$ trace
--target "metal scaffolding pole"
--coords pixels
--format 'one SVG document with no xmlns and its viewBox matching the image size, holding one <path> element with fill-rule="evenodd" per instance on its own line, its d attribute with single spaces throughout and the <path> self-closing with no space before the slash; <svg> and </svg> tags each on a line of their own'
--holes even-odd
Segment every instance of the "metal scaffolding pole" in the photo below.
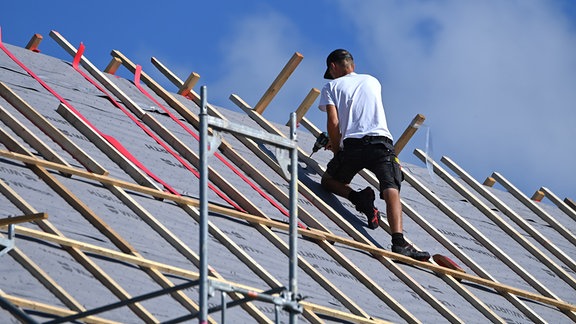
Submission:
<svg viewBox="0 0 576 324">
<path fill-rule="evenodd" d="M 207 115 L 207 90 L 206 86 L 201 86 L 201 93 L 200 130 L 200 145 L 199 149 L 200 165 L 200 189 L 199 187 L 200 195 L 200 219 L 199 238 L 200 278 L 199 301 L 200 313 L 199 322 L 203 324 L 207 323 L 208 311 L 208 264 L 207 260 L 208 224 L 208 197 L 207 193 L 208 187 L 208 167 L 207 160 L 209 154 L 207 136 L 208 132 Z"/>
<path fill-rule="evenodd" d="M 200 245 L 200 293 L 199 300 L 200 312 L 199 323 L 207 323 L 208 309 L 208 296 L 213 290 L 230 291 L 237 291 L 237 287 L 224 287 L 208 279 L 208 254 L 207 250 L 208 234 L 208 157 L 216 151 L 220 143 L 221 139 L 219 131 L 224 131 L 238 134 L 273 145 L 277 148 L 277 159 L 280 166 L 289 166 L 289 170 L 284 170 L 286 178 L 290 178 L 290 185 L 289 260 L 289 277 L 288 292 L 281 297 L 264 294 L 260 294 L 259 300 L 273 303 L 277 306 L 281 306 L 290 313 L 290 323 L 296 324 L 298 314 L 302 313 L 302 306 L 298 303 L 297 276 L 298 265 L 297 236 L 298 208 L 297 204 L 298 162 L 298 153 L 296 127 L 296 112 L 292 113 L 290 117 L 290 139 L 240 125 L 232 124 L 226 120 L 212 117 L 207 115 L 207 93 L 206 86 L 201 86 L 200 127 L 200 145 L 199 149 L 200 167 Z M 212 127 L 214 135 L 208 136 L 208 127 Z M 290 151 L 289 160 L 286 153 L 286 149 Z M 224 313 L 225 308 L 221 308 Z"/>
</svg>

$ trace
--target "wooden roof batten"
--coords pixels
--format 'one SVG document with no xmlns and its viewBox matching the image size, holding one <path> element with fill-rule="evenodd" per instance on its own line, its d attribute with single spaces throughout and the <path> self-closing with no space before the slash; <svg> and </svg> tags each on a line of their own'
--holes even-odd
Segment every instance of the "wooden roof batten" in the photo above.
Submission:
<svg viewBox="0 0 576 324">
<path fill-rule="evenodd" d="M 160 200 L 173 201 L 197 222 L 201 223 L 200 201 L 167 193 L 154 186 L 144 183 L 135 184 L 110 177 L 104 168 L 89 172 L 73 167 L 24 127 L 18 119 L 0 107 L 0 117 L 21 138 L 33 147 L 45 160 L 33 157 L 16 139 L 0 129 L 0 141 L 7 146 L 8 151 L 0 149 L 0 156 L 27 165 L 94 225 L 119 247 L 122 252 L 112 251 L 66 238 L 44 219 L 33 219 L 43 231 L 32 230 L 26 227 L 14 226 L 15 231 L 24 237 L 33 237 L 58 244 L 98 277 L 106 287 L 119 293 L 122 288 L 111 280 L 105 280 L 106 273 L 92 266 L 86 252 L 100 254 L 137 265 L 159 283 L 164 274 L 171 274 L 194 280 L 200 277 L 197 273 L 145 259 L 119 235 L 115 233 L 72 193 L 46 171 L 51 170 L 59 172 L 62 176 L 95 181 L 111 192 L 197 267 L 200 261 L 197 255 L 132 198 L 125 190 L 140 192 Z M 397 255 L 376 246 L 353 228 L 309 188 L 300 188 L 300 181 L 298 190 L 321 211 L 342 226 L 351 239 L 335 235 L 302 206 L 291 206 L 308 226 L 297 230 L 299 234 L 314 241 L 407 322 L 420 322 L 417 318 L 339 251 L 336 243 L 370 253 L 413 289 L 450 322 L 463 322 L 452 311 L 445 307 L 392 261 L 396 260 L 433 271 L 481 313 L 492 322 L 506 322 L 499 316 L 459 281 L 464 280 L 488 287 L 505 296 L 524 313 L 535 322 L 546 321 L 521 302 L 514 301 L 516 296 L 555 306 L 573 320 L 576 307 L 561 300 L 534 279 L 532 283 L 541 295 L 496 282 L 493 278 L 468 274 L 441 267 L 433 263 L 423 263 Z M 16 247 L 8 253 L 57 296 L 69 309 L 59 308 L 6 294 L 0 290 L 0 297 L 24 309 L 36 309 L 65 318 L 81 318 L 81 313 L 90 314 Z M 301 300 L 305 318 L 311 322 L 322 323 L 321 315 L 362 323 L 384 322 L 369 315 L 319 273 L 315 272 L 305 259 L 298 257 L 300 265 L 328 291 L 347 307 L 349 313 Z M 213 204 L 206 204 L 209 211 L 247 221 L 286 254 L 291 250 L 269 231 L 271 227 L 290 233 L 290 227 L 283 222 L 271 219 L 247 198 L 242 203 L 249 208 L 249 214 Z M 191 151 L 149 114 L 140 109 L 136 103 L 82 57 L 81 64 L 101 83 L 108 88 L 140 118 L 149 125 L 166 140 L 176 144 L 180 154 L 188 156 L 192 164 L 199 166 L 197 159 Z M 267 132 L 282 134 L 260 116 L 303 57 L 296 53 L 258 103 L 258 112 L 235 95 L 230 98 L 238 105 Z M 259 185 L 268 189 L 284 206 L 290 206 L 290 198 L 258 170 L 254 169 L 230 144 L 223 140 L 219 147 L 220 152 L 235 163 L 247 172 L 253 174 Z M 210 233 L 254 271 L 271 287 L 271 292 L 282 285 L 246 254 L 213 224 L 208 223 Z M 201 121 L 193 114 L 174 97 L 142 72 L 142 81 L 199 130 Z M 477 272 L 475 262 L 462 253 L 419 215 L 410 205 L 403 201 L 406 213 L 463 261 Z M 26 215 L 17 217 L 43 217 L 44 213 L 37 212 L 0 179 L 0 191 Z M 312 89 L 296 111 L 296 120 L 315 136 L 319 131 L 304 115 L 319 93 L 318 89 Z M 229 295 L 239 303 L 249 291 L 265 294 L 265 290 L 225 280 L 211 267 L 210 279 L 224 287 L 234 286 L 247 290 L 243 293 L 228 291 Z M 236 138 L 283 178 L 289 180 L 281 167 L 245 135 Z M 179 94 L 199 104 L 202 98 L 192 90 L 199 76 L 193 72 L 184 83 L 173 74 L 172 82 L 176 85 Z M 455 214 L 415 178 L 408 174 L 408 182 L 448 214 Z M 417 115 L 396 143 L 398 154 L 423 121 L 423 115 Z M 71 113 L 66 105 L 61 104 L 56 111 L 83 133 L 90 134 L 90 129 Z M 131 70 L 134 66 L 118 52 L 114 51 L 112 60 L 105 71 L 114 74 L 122 64 Z M 193 315 L 200 307 L 176 288 L 172 296 Z M 323 167 L 298 148 L 300 160 L 319 173 L 323 172 Z M 574 280 L 552 261 L 545 261 L 549 268 L 570 284 Z M 249 305 L 245 310 L 260 321 L 270 322 L 267 317 Z M 57 32 L 52 37 L 74 57 L 74 52 Z M 136 302 L 129 307 L 143 319 L 148 311 Z M 133 297 L 119 294 L 123 307 L 145 295 Z M 82 319 L 87 322 L 104 323 L 113 322 L 93 315 Z M 213 107 L 207 104 L 208 112 L 215 117 L 223 116 Z M 229 187 L 225 191 L 242 201 L 242 197 Z M 153 64 L 167 73 L 167 69 L 153 58 Z M 165 280 L 162 291 L 176 286 Z M 537 248 L 525 248 L 537 256 L 542 254 Z M 374 184 L 370 174 L 361 174 L 369 183 Z M 38 52 L 38 40 L 28 49 Z M 559 205 L 571 208 L 568 198 Z M 4 85 L 4 93 L 9 95 L 12 90 Z M 542 193 L 550 198 L 552 194 L 541 188 Z M 97 163 L 88 155 L 85 162 Z M 71 145 L 63 140 L 58 140 L 59 145 Z M 40 128 L 49 131 L 50 122 Z M 531 281 L 530 274 L 524 271 L 526 280 Z M 571 262 L 570 257 L 564 257 L 564 261 Z M 81 153 L 70 153 L 75 158 Z M 570 212 L 558 207 L 571 217 Z M 225 181 L 220 181 L 221 186 L 226 186 Z M 27 117 L 33 121 L 38 117 Z M 208 180 L 218 182 L 214 177 Z M 562 232 L 562 225 L 556 227 Z M 137 177 L 130 176 L 138 183 Z M 381 222 L 386 231 L 387 225 Z"/>
</svg>

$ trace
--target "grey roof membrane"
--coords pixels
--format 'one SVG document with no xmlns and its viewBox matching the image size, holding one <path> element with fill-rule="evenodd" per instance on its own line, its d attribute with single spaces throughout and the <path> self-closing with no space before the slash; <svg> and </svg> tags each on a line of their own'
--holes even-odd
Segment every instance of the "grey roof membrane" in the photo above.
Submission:
<svg viewBox="0 0 576 324">
<path fill-rule="evenodd" d="M 301 322 L 323 321 L 330 323 L 390 321 L 436 323 L 452 321 L 479 323 L 491 321 L 569 323 L 576 318 L 573 312 L 565 311 L 540 300 L 496 292 L 493 288 L 466 280 L 456 281 L 422 267 L 375 257 L 365 250 L 338 242 L 324 244 L 300 237 L 297 248 L 302 261 L 298 273 L 298 291 L 309 305 L 323 306 L 333 312 L 310 310 L 298 317 Z M 403 164 L 403 170 L 441 202 L 430 200 L 408 181 L 403 182 L 402 200 L 412 210 L 403 217 L 406 238 L 420 248 L 451 257 L 470 274 L 477 274 L 477 266 L 500 284 L 550 298 L 532 282 L 537 282 L 555 298 L 573 306 L 576 302 L 574 280 L 576 245 L 505 190 L 483 186 L 525 221 L 516 222 L 459 177 L 456 181 L 505 222 L 511 231 L 506 231 L 483 213 L 439 176 L 431 174 L 426 166 Z M 68 176 L 48 168 L 32 168 L 15 159 L 0 156 L 0 218 L 45 212 L 49 218 L 42 223 L 21 223 L 16 227 L 48 232 L 52 229 L 65 238 L 115 251 L 124 251 L 89 215 L 94 215 L 127 244 L 136 256 L 198 274 L 199 228 L 194 209 L 131 190 L 111 186 L 80 176 Z M 161 289 L 153 271 L 146 271 L 137 264 L 109 255 L 80 251 L 19 232 L 13 250 L 0 257 L 0 295 L 40 323 L 61 315 L 38 306 L 48 305 L 60 310 L 79 311 L 52 290 L 27 264 L 34 264 L 78 305 L 87 310 L 116 302 L 120 299 L 96 274 L 103 273 L 129 296 L 134 297 Z M 199 182 L 194 164 L 188 160 L 184 164 L 144 131 L 134 120 L 114 105 L 66 61 L 6 44 L 7 49 L 69 102 L 103 134 L 112 136 L 159 178 L 186 197 L 199 198 Z M 222 280 L 266 291 L 275 285 L 288 286 L 288 258 L 280 246 L 288 246 L 288 231 L 253 225 L 224 213 L 210 213 L 212 228 L 208 242 L 209 263 Z M 0 80 L 107 171 L 111 178 L 135 183 L 134 179 L 57 110 L 60 101 L 0 51 Z M 346 226 L 354 229 L 377 247 L 390 249 L 390 236 L 384 229 L 368 230 L 364 219 L 348 201 L 327 193 L 319 185 L 320 175 L 300 160 L 298 176 L 301 184 L 341 216 L 342 220 L 334 221 L 304 195 L 299 195 L 299 207 L 335 235 L 353 240 Z M 287 223 L 286 207 L 277 208 L 235 172 L 241 169 L 221 154 L 222 160 L 214 156 L 209 159 L 211 170 L 227 181 L 236 193 L 224 192 L 224 198 L 211 189 L 208 194 L 210 202 L 234 210 L 230 197 L 242 195 L 269 218 Z M 135 308 L 123 307 L 95 315 L 100 319 L 129 323 L 139 323 L 148 320 L 162 322 L 190 314 L 190 310 L 170 294 L 139 303 L 149 315 L 143 315 Z M 131 80 L 107 74 L 109 79 L 140 107 L 172 133 L 193 152 L 198 152 L 198 141 L 139 91 Z M 0 96 L 0 106 L 73 167 L 85 170 L 80 162 L 42 131 L 35 121 L 27 118 L 12 104 Z M 224 133 L 224 138 L 235 151 L 259 171 L 287 197 L 290 184 L 234 136 Z M 228 308 L 226 316 L 233 324 L 258 322 L 251 309 L 257 309 L 272 322 L 275 318 L 274 305 L 254 300 L 249 306 Z M 545 199 L 539 206 L 566 228 L 572 236 L 576 235 L 576 220 Z M 413 218 L 412 212 L 420 216 L 472 261 L 461 260 Z M 8 126 L 4 111 L 0 123 L 2 130 L 38 159 L 43 156 L 23 138 L 22 133 Z M 230 122 L 262 130 L 247 114 L 224 108 L 217 108 Z M 513 235 L 518 235 L 548 258 L 567 275 L 565 280 L 517 241 Z M 298 146 L 309 153 L 315 139 L 308 130 L 298 127 Z M 262 275 L 234 252 L 227 239 L 250 258 L 266 275 Z M 164 277 L 174 285 L 191 280 L 180 274 L 164 273 Z M 172 94 L 193 113 L 198 114 L 200 109 L 192 100 Z M 0 322 L 19 322 L 16 315 L 0 308 Z M 501 259 L 505 254 L 516 267 L 524 270 L 529 279 L 523 278 Z M 321 150 L 313 156 L 322 165 L 326 165 L 332 154 Z M 182 121 L 181 116 L 147 86 L 142 86 Z M 198 302 L 198 286 L 182 291 L 189 299 Z M 16 150 L 3 135 L 0 139 L 0 150 L 22 152 Z M 358 175 L 351 186 L 358 189 L 370 184 Z M 367 283 L 355 272 L 345 267 L 346 262 L 372 280 Z M 289 313 L 281 310 L 279 322 L 288 323 Z M 399 307 L 394 307 L 375 291 L 382 291 Z M 210 306 L 220 305 L 220 298 L 218 294 L 209 300 Z M 275 152 L 268 144 L 259 147 L 273 157 Z M 526 229 L 535 231 L 549 243 L 544 244 Z M 558 249 L 565 258 L 552 254 L 550 245 Z M 289 133 L 288 126 L 274 125 L 285 134 Z M 47 172 L 56 184 L 48 183 L 42 173 Z M 211 319 L 220 322 L 221 312 L 214 312 Z M 384 201 L 376 201 L 380 210 L 385 211 Z M 1 232 L 5 239 L 8 231 L 5 226 Z M 239 172 L 251 179 L 255 175 Z M 267 196 L 271 194 L 256 184 Z M 90 267 L 79 260 L 89 260 Z"/>
</svg>

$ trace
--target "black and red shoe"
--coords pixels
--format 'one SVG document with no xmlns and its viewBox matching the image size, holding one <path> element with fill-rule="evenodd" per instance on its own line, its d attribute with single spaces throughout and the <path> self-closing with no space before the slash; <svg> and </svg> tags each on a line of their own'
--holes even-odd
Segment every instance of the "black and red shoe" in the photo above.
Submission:
<svg viewBox="0 0 576 324">
<path fill-rule="evenodd" d="M 353 192 L 350 196 L 350 200 L 355 206 L 356 210 L 362 212 L 367 218 L 367 226 L 371 229 L 375 229 L 379 227 L 379 219 L 380 217 L 379 210 L 374 206 L 375 194 L 372 188 L 367 187 L 362 190 L 357 192 Z"/>
<path fill-rule="evenodd" d="M 375 229 L 379 227 L 379 222 L 380 214 L 378 209 L 374 207 L 373 210 L 372 215 L 370 216 L 367 215 L 367 226 L 371 229 Z"/>
<path fill-rule="evenodd" d="M 419 251 L 412 246 L 411 244 L 407 243 L 403 244 L 405 245 L 392 245 L 392 252 L 398 253 L 408 257 L 410 257 L 416 260 L 421 261 L 426 261 L 430 258 L 430 254 L 428 252 L 424 251 Z"/>
</svg>

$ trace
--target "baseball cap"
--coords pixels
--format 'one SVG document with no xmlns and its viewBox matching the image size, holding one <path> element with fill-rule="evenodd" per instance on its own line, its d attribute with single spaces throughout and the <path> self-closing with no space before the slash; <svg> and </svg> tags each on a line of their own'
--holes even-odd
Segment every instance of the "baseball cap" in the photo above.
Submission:
<svg viewBox="0 0 576 324">
<path fill-rule="evenodd" d="M 336 49 L 329 54 L 326 60 L 327 68 L 325 72 L 324 77 L 326 79 L 332 79 L 334 78 L 330 75 L 329 70 L 330 64 L 335 62 L 339 62 L 347 58 L 353 59 L 352 55 L 346 50 L 344 49 Z"/>
</svg>

